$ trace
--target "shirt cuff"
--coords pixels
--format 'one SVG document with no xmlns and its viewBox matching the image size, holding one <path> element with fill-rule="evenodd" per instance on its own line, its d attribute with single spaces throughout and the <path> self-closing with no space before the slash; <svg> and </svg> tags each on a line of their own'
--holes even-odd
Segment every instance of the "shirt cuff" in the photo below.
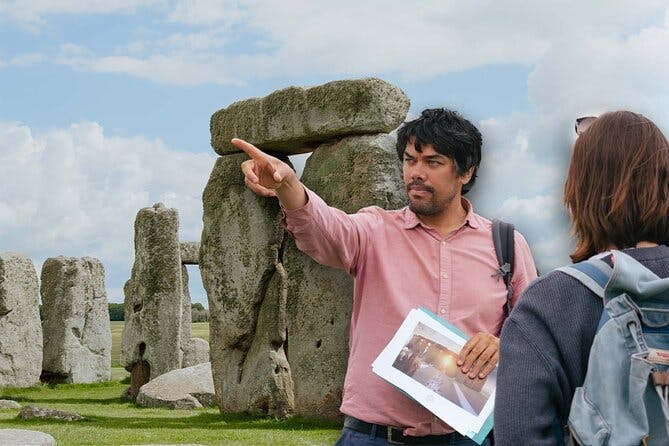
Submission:
<svg viewBox="0 0 669 446">
<path fill-rule="evenodd" d="M 283 227 L 291 233 L 298 232 L 303 228 L 309 226 L 313 221 L 315 210 L 319 204 L 326 205 L 321 198 L 305 186 L 304 187 L 307 197 L 307 202 L 301 207 L 293 209 L 285 209 L 282 205 L 281 208 L 282 217 L 281 222 Z"/>
</svg>

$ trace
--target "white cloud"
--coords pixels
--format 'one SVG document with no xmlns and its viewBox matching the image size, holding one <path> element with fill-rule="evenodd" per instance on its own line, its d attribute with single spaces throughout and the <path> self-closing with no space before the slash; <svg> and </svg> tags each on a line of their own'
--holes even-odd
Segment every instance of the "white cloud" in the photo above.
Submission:
<svg viewBox="0 0 669 446">
<path fill-rule="evenodd" d="M 539 267 L 543 272 L 568 262 L 572 244 L 569 234 L 569 223 L 562 201 L 564 179 L 575 136 L 573 126 L 575 117 L 619 109 L 628 109 L 645 114 L 669 135 L 669 110 L 665 107 L 669 97 L 669 84 L 664 75 L 669 69 L 669 15 L 664 13 L 657 22 L 632 31 L 619 24 L 625 33 L 604 32 L 599 35 L 577 35 L 555 40 L 538 61 L 529 79 L 529 98 L 534 107 L 533 113 L 514 115 L 503 121 L 485 120 L 480 126 L 486 140 L 480 181 L 472 191 L 476 206 L 485 215 L 504 218 L 516 224 L 530 242 Z"/>
<path fill-rule="evenodd" d="M 593 37 L 576 42 L 566 41 L 555 45 L 540 62 L 529 80 L 530 98 L 541 114 L 553 116 L 569 116 L 575 119 L 574 112 L 582 115 L 597 111 L 616 109 L 621 107 L 632 108 L 652 115 L 658 120 L 669 120 L 669 109 L 657 98 L 669 96 L 669 83 L 664 75 L 669 69 L 669 19 L 665 19 L 664 24 L 641 29 L 629 35 L 607 38 Z"/>
<path fill-rule="evenodd" d="M 0 0 L 0 21 L 4 20 L 14 22 L 36 31 L 36 25 L 45 23 L 45 16 L 60 14 L 98 14 L 121 13 L 129 13 L 143 7 L 157 3 L 161 0 L 117 0 L 113 1 L 103 0 Z"/>
<path fill-rule="evenodd" d="M 162 200 L 166 206 L 178 208 L 180 216 L 180 236 L 182 240 L 199 240 L 202 226 L 202 210 L 201 195 L 214 162 L 214 154 L 177 152 L 169 149 L 159 140 L 149 140 L 141 136 L 130 138 L 108 137 L 98 123 L 80 122 L 67 128 L 37 133 L 19 123 L 0 123 L 0 245 L 3 251 L 18 251 L 30 255 L 38 266 L 45 258 L 60 255 L 77 256 L 90 255 L 101 259 L 107 269 L 110 288 L 118 288 L 128 279 L 133 260 L 134 219 L 139 209 Z"/>
<path fill-rule="evenodd" d="M 192 25 L 209 25 L 224 26 L 239 22 L 243 18 L 244 13 L 239 1 L 229 0 L 178 0 L 173 11 L 169 16 L 169 20 Z"/>
<path fill-rule="evenodd" d="M 399 1 L 365 1 L 343 0 L 335 6 L 328 3 L 296 0 L 279 2 L 187 1 L 177 2 L 168 19 L 200 28 L 194 33 L 174 33 L 163 38 L 162 44 L 152 43 L 146 54 L 114 58 L 103 55 L 91 55 L 87 63 L 78 68 L 96 71 L 121 72 L 162 82 L 182 84 L 211 83 L 242 83 L 256 77 L 314 74 L 337 76 L 362 76 L 377 73 L 397 73 L 409 79 L 420 79 L 492 64 L 537 64 L 566 36 L 573 36 L 572 44 L 580 45 L 592 38 L 618 38 L 659 23 L 666 6 L 661 0 L 593 2 L 560 1 L 556 2 L 525 2 L 521 0 L 461 2 L 428 1 L 415 4 Z M 173 75 L 163 75 L 166 66 Z M 185 57 L 184 51 L 190 52 L 190 57 Z"/>
<path fill-rule="evenodd" d="M 199 51 L 215 49 L 222 47 L 226 44 L 227 40 L 221 37 L 220 31 L 216 30 L 208 30 L 203 32 L 191 33 L 178 33 L 170 35 L 166 40 L 167 45 L 175 50 L 192 51 Z"/>
<path fill-rule="evenodd" d="M 476 208 L 486 216 L 507 218 L 519 227 L 531 243 L 542 270 L 568 261 L 567 224 L 561 202 L 563 181 L 574 135 L 573 120 L 578 116 L 624 107 L 647 115 L 666 131 L 669 127 L 669 85 L 665 73 L 669 72 L 669 8 L 664 0 L 636 2 L 620 0 L 583 2 L 572 0 L 541 2 L 476 0 L 472 2 L 425 1 L 420 3 L 343 0 L 336 5 L 294 0 L 280 2 L 176 1 L 155 9 L 171 22 L 168 33 L 150 27 L 141 40 L 118 43 L 112 54 L 94 52 L 76 43 L 63 45 L 56 62 L 84 71 L 122 73 L 167 84 L 188 85 L 204 83 L 236 84 L 263 77 L 327 75 L 333 77 L 402 75 L 406 78 L 420 79 L 492 64 L 523 64 L 533 68 L 527 85 L 532 111 L 480 123 L 486 145 L 479 183 L 472 192 Z M 35 138 L 21 126 L 11 125 L 1 138 L 15 138 L 11 149 L 24 148 L 11 162 L 35 163 L 35 155 L 59 146 L 58 164 L 77 173 L 81 154 L 60 147 L 78 147 L 72 140 L 75 130 L 68 129 Z M 142 206 L 161 199 L 180 199 L 186 208 L 196 205 L 200 198 L 187 198 L 163 184 L 153 184 L 139 166 L 145 162 L 122 150 L 115 161 L 129 200 Z M 40 19 L 54 13 L 120 12 L 151 3 L 126 1 L 103 7 L 102 2 L 55 2 L 48 6 L 38 2 L 26 2 L 24 8 Z M 76 217 L 76 226 L 85 232 L 97 220 L 82 210 L 92 194 L 78 190 L 65 180 L 45 172 L 43 180 L 62 185 L 53 189 L 59 196 L 72 196 L 75 202 L 67 213 Z M 60 209 L 41 198 L 18 203 L 0 200 L 0 234 L 10 230 L 15 219 L 38 218 L 34 203 L 55 214 Z M 56 219 L 60 226 L 57 232 L 40 231 L 43 241 L 67 233 L 70 224 Z M 0 0 L 0 19 L 9 17 L 10 2 Z M 100 131 L 101 140 L 87 145 L 98 147 L 114 144 Z M 139 139 L 139 146 L 153 146 L 160 143 Z"/>
<path fill-rule="evenodd" d="M 7 61 L 0 60 L 0 69 L 10 66 L 16 67 L 17 66 L 28 66 L 35 65 L 41 63 L 45 59 L 43 55 L 39 53 L 28 53 L 13 57 Z"/>
<path fill-rule="evenodd" d="M 112 73 L 121 73 L 130 74 L 140 78 L 147 79 L 162 83 L 182 85 L 192 85 L 204 83 L 239 84 L 239 80 L 226 76 L 225 72 L 230 70 L 221 70 L 220 67 L 229 65 L 224 56 L 188 53 L 180 53 L 179 57 L 159 54 L 145 58 L 116 55 L 98 58 L 93 56 L 88 49 L 72 44 L 66 44 L 61 46 L 60 54 L 57 59 L 58 63 L 70 66 L 76 70 Z"/>
<path fill-rule="evenodd" d="M 541 195 L 530 198 L 526 198 L 522 199 L 515 196 L 507 198 L 501 205 L 499 211 L 500 218 L 518 218 L 523 219 L 527 218 L 541 222 L 546 222 L 551 220 L 560 210 L 561 204 L 557 196 L 552 195 Z"/>
</svg>

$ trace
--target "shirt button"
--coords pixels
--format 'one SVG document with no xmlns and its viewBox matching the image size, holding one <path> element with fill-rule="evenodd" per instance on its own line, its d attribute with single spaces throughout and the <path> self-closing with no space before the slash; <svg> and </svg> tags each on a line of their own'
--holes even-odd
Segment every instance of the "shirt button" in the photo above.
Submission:
<svg viewBox="0 0 669 446">
<path fill-rule="evenodd" d="M 443 273 L 442 276 L 442 278 L 446 279 L 448 278 L 448 274 L 447 273 Z"/>
<path fill-rule="evenodd" d="M 444 314 L 446 313 L 446 309 L 444 308 L 440 308 L 439 311 L 440 314 Z"/>
</svg>

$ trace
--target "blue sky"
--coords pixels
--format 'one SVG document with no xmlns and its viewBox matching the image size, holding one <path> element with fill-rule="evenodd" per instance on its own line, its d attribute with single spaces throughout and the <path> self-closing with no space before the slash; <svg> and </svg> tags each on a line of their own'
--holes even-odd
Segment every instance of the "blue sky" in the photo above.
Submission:
<svg viewBox="0 0 669 446">
<path fill-rule="evenodd" d="M 212 113 L 240 99 L 260 96 L 291 85 L 315 85 L 337 79 L 378 76 L 402 88 L 412 100 L 410 115 L 429 107 L 444 106 L 458 110 L 478 124 L 484 135 L 485 147 L 479 182 L 471 194 L 476 210 L 489 217 L 502 217 L 515 223 L 527 238 L 542 272 L 567 262 L 570 243 L 565 215 L 560 202 L 565 168 L 573 141 L 573 118 L 622 107 L 646 114 L 667 132 L 669 120 L 669 17 L 667 1 L 489 1 L 339 1 L 336 7 L 323 2 L 289 1 L 122 0 L 111 2 L 98 0 L 0 1 L 0 250 L 28 253 L 39 271 L 44 258 L 59 255 L 99 257 L 106 266 L 109 300 L 121 303 L 123 283 L 129 278 L 132 261 L 133 222 L 137 211 L 158 201 L 180 210 L 182 240 L 198 240 L 201 230 L 201 194 L 216 157 L 209 145 L 209 119 Z M 192 300 L 207 303 L 198 277 L 192 277 Z"/>
</svg>

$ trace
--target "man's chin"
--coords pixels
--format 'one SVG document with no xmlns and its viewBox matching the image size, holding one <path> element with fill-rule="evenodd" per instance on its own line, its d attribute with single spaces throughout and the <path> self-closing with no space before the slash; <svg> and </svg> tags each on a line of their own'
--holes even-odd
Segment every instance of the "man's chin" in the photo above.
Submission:
<svg viewBox="0 0 669 446">
<path fill-rule="evenodd" d="M 414 201 L 409 201 L 409 208 L 413 213 L 417 215 L 428 216 L 436 214 L 439 211 L 435 207 L 429 204 L 421 203 L 417 203 Z"/>
</svg>

